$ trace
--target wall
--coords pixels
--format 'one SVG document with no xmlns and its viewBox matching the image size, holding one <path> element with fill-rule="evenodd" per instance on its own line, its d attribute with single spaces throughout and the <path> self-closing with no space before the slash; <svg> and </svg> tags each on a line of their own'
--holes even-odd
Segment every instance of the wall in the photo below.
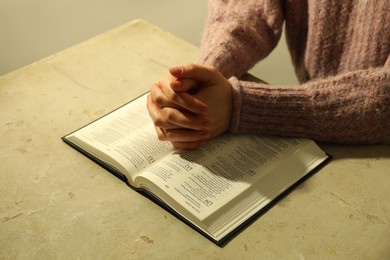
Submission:
<svg viewBox="0 0 390 260">
<path fill-rule="evenodd" d="M 207 0 L 165 0 L 161 1 L 153 0 L 0 0 L 0 76 L 64 49 L 131 20 L 140 18 L 148 21 L 194 44 L 199 46 L 202 30 L 207 13 Z M 271 83 L 278 84 L 292 84 L 296 82 L 284 41 L 283 39 L 277 49 L 271 56 L 253 69 L 252 73 Z"/>
</svg>

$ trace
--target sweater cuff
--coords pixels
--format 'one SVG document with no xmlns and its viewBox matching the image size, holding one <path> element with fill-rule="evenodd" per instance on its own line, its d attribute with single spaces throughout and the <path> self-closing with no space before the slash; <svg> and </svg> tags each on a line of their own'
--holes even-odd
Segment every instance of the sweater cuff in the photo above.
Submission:
<svg viewBox="0 0 390 260">
<path fill-rule="evenodd" d="M 235 77 L 232 77 L 228 79 L 228 80 L 232 86 L 233 109 L 232 114 L 232 115 L 229 132 L 233 133 L 237 133 L 237 131 L 239 127 L 241 110 L 241 85 L 239 80 Z"/>
<path fill-rule="evenodd" d="M 311 99 L 311 92 L 302 87 L 278 86 L 271 86 L 265 83 L 239 80 L 234 76 L 228 79 L 232 86 L 233 104 L 233 109 L 229 132 L 237 134 L 251 133 L 288 136 L 290 135 L 307 137 L 310 131 L 310 127 L 312 124 L 312 113 L 313 103 Z"/>
</svg>

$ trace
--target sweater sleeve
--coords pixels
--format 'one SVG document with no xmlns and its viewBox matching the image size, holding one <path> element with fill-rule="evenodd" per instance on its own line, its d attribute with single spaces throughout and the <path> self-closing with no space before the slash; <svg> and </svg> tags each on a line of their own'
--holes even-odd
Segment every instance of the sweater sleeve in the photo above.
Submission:
<svg viewBox="0 0 390 260">
<path fill-rule="evenodd" d="M 202 40 L 200 55 L 197 63 L 215 67 L 227 78 L 234 76 L 239 78 L 259 61 L 267 56 L 276 46 L 280 38 L 284 18 L 283 15 L 283 9 L 279 0 L 209 0 L 209 13 L 206 22 Z"/>
<path fill-rule="evenodd" d="M 241 81 L 234 77 L 229 79 L 233 87 L 234 108 L 230 131 L 234 133 L 253 133 L 300 137 L 305 137 L 320 141 L 333 143 L 366 144 L 385 143 L 390 145 L 390 56 L 384 67 L 350 72 L 336 76 L 309 82 L 296 87 L 286 86 L 274 86 L 255 82 Z"/>
</svg>

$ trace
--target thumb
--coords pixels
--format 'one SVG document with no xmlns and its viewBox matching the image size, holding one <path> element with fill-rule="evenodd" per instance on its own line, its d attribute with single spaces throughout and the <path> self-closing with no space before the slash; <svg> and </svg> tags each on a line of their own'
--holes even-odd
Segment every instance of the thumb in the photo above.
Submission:
<svg viewBox="0 0 390 260">
<path fill-rule="evenodd" d="M 173 67 L 169 69 L 170 74 L 175 77 L 179 79 L 191 79 L 195 81 L 202 82 L 207 82 L 212 81 L 215 76 L 220 73 L 215 69 L 216 68 L 204 66 L 196 64 L 187 64 L 189 65 L 179 66 Z"/>
<path fill-rule="evenodd" d="M 170 87 L 176 92 L 191 92 L 196 90 L 199 86 L 199 82 L 196 81 L 191 79 L 176 79 L 170 83 Z"/>
</svg>

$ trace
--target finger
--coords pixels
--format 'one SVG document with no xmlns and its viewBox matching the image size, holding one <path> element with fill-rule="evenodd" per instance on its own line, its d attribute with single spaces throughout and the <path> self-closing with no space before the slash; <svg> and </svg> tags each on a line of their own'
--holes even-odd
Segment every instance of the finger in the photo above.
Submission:
<svg viewBox="0 0 390 260">
<path fill-rule="evenodd" d="M 206 104 L 193 96 L 189 93 L 185 92 L 178 92 L 174 91 L 171 87 L 161 86 L 160 84 L 160 88 L 154 88 L 153 91 L 154 91 L 153 95 L 155 102 L 164 107 L 166 106 L 178 108 L 179 107 L 183 108 L 183 109 L 196 114 L 201 114 L 206 115 L 208 112 L 208 108 Z"/>
<path fill-rule="evenodd" d="M 193 146 L 196 144 L 199 145 L 200 143 L 204 143 L 206 139 L 208 139 L 210 136 L 209 132 L 201 131 L 197 131 L 181 129 L 164 130 L 164 129 L 157 127 L 155 127 L 158 139 L 161 141 L 169 141 L 173 143 L 182 144 L 181 146 Z"/>
<path fill-rule="evenodd" d="M 151 99 L 154 104 L 161 108 L 164 107 L 177 107 L 174 103 L 169 100 L 164 93 L 160 84 L 158 83 L 156 83 L 152 85 L 149 95 L 150 94 Z"/>
<path fill-rule="evenodd" d="M 150 91 L 150 94 L 154 103 L 161 108 L 166 107 L 170 107 L 179 109 L 183 109 L 196 114 L 200 114 L 205 115 L 208 113 L 208 109 L 207 105 L 202 102 L 194 97 L 189 93 L 180 93 L 176 92 L 165 82 L 157 83 L 153 84 Z M 182 82 L 177 80 L 174 84 L 179 84 L 184 86 L 183 90 L 189 89 L 196 85 L 192 80 L 186 80 Z M 174 79 L 171 83 L 175 81 Z"/>
<path fill-rule="evenodd" d="M 195 64 L 188 64 L 188 65 L 173 67 L 169 69 L 170 74 L 175 77 L 179 79 L 183 79 L 185 78 L 194 80 L 200 82 L 207 82 L 213 79 L 216 75 L 221 76 L 221 75 L 218 71 L 218 70 L 213 67 L 209 67 Z"/>
<path fill-rule="evenodd" d="M 173 145 L 174 147 L 182 149 L 194 149 L 199 147 L 205 144 L 207 139 L 210 137 L 210 134 L 199 131 L 181 130 L 169 130 L 167 131 L 159 127 L 155 127 L 156 132 L 157 134 L 157 138 L 161 141 L 170 141 Z M 181 140 L 179 141 L 176 140 Z"/>
<path fill-rule="evenodd" d="M 186 128 L 196 130 L 206 130 L 210 128 L 210 123 L 208 119 L 182 111 L 172 108 L 165 107 L 161 109 L 161 108 L 156 105 L 152 100 L 150 95 L 148 95 L 147 100 L 147 106 L 148 112 L 155 126 L 161 128 L 167 129 Z"/>
<path fill-rule="evenodd" d="M 163 139 L 172 142 L 197 142 L 206 140 L 210 138 L 210 132 L 208 131 L 203 131 L 184 129 L 171 129 L 167 130 L 165 129 L 163 135 L 164 133 L 165 139 Z"/>
<path fill-rule="evenodd" d="M 157 134 L 157 138 L 161 141 L 166 141 L 168 140 L 165 133 L 163 129 L 159 127 L 155 127 L 155 130 Z"/>
<path fill-rule="evenodd" d="M 170 84 L 170 87 L 176 92 L 189 92 L 191 93 L 197 90 L 201 85 L 200 83 L 194 80 L 190 79 L 175 79 L 177 80 L 173 80 Z"/>
<path fill-rule="evenodd" d="M 165 119 L 161 112 L 161 109 L 154 103 L 153 102 L 150 95 L 148 95 L 147 98 L 147 108 L 149 115 L 151 118 L 155 126 L 159 128 L 170 129 L 178 128 L 178 126 L 170 123 Z M 159 132 L 156 133 L 159 134 Z"/>
<path fill-rule="evenodd" d="M 172 107 L 178 107 L 178 106 L 186 110 L 195 114 L 207 115 L 208 111 L 208 106 L 203 102 L 198 99 L 189 93 L 179 93 L 172 91 L 167 94 L 169 100 L 173 102 L 176 105 Z"/>
<path fill-rule="evenodd" d="M 210 128 L 210 124 L 209 120 L 204 117 L 199 116 L 194 114 L 179 110 L 174 108 L 165 107 L 160 110 L 162 117 L 162 121 L 163 121 L 168 124 L 178 126 L 175 128 L 186 128 L 196 130 L 206 130 Z M 163 126 L 159 126 L 165 128 L 167 128 Z"/>
<path fill-rule="evenodd" d="M 194 142 L 171 142 L 175 148 L 188 150 L 193 149 L 195 149 L 205 145 L 206 143 L 206 141 L 196 141 Z"/>
</svg>

